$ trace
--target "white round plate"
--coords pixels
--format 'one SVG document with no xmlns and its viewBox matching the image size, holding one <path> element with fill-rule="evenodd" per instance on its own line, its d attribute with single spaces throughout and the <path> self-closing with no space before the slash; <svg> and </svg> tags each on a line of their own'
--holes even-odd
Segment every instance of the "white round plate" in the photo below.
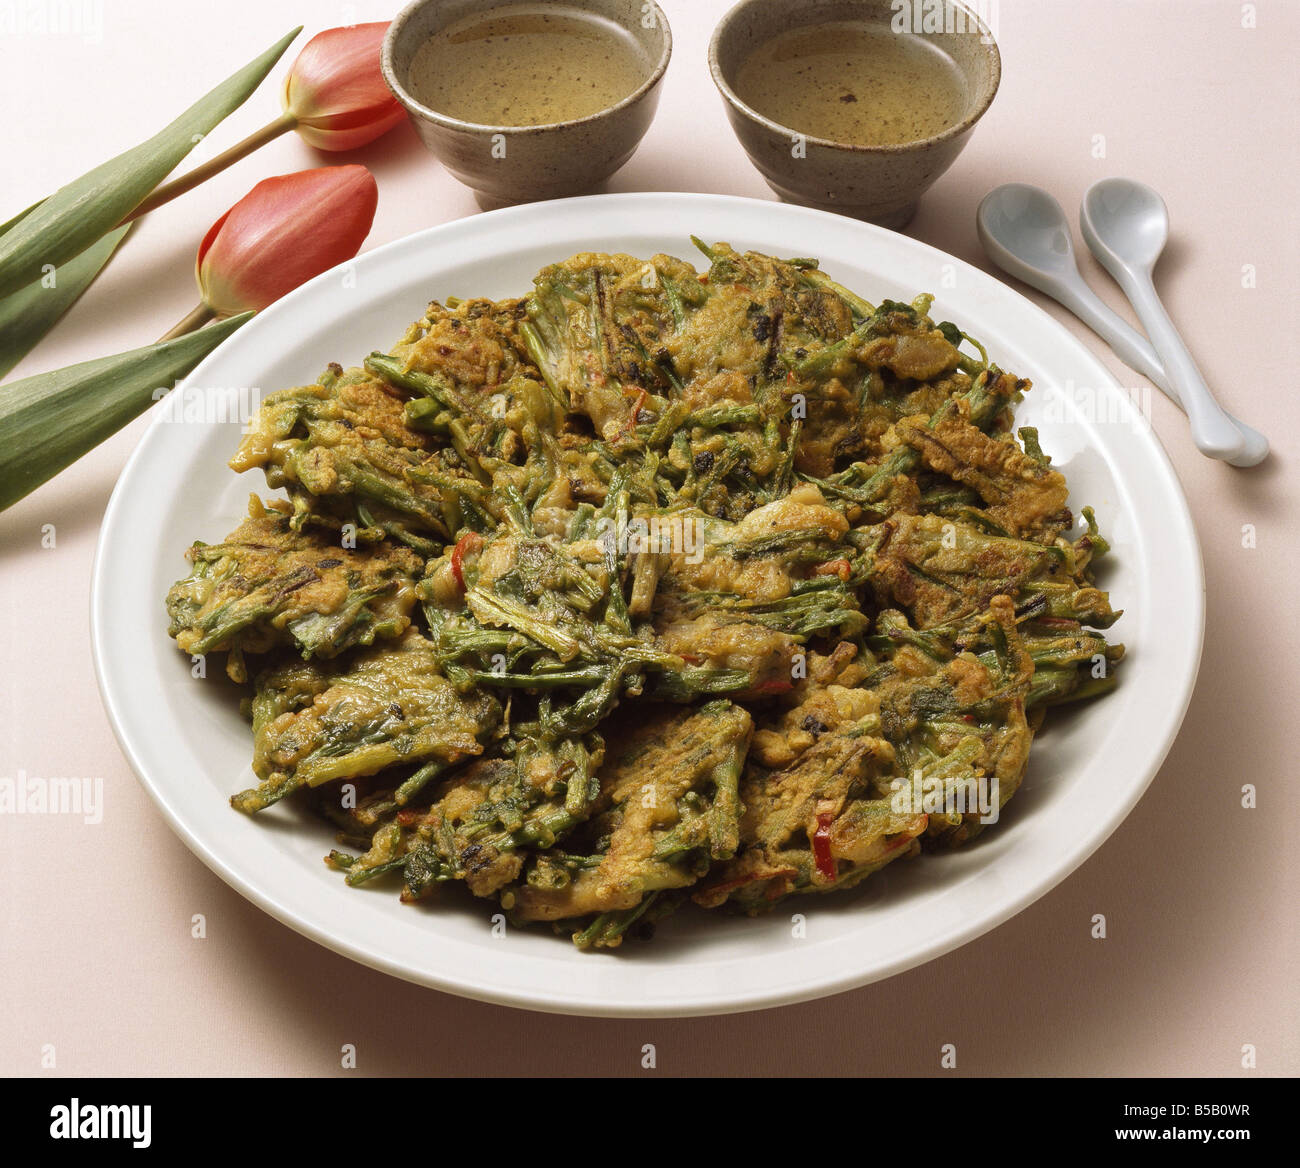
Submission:
<svg viewBox="0 0 1300 1168">
<path fill-rule="evenodd" d="M 472 998 L 547 1011 L 606 1016 L 682 1016 L 746 1010 L 810 999 L 884 978 L 945 953 L 1001 923 L 1056 885 L 1104 841 L 1139 799 L 1174 740 L 1195 682 L 1203 631 L 1203 574 L 1194 530 L 1177 478 L 1142 414 L 1087 349 L 1038 308 L 987 274 L 908 237 L 827 213 L 770 202 L 706 195 L 653 193 L 589 197 L 506 209 L 436 227 L 382 247 L 314 280 L 259 315 L 205 360 L 185 384 L 189 402 L 199 390 L 273 389 L 312 382 L 330 360 L 349 365 L 395 341 L 431 298 L 522 295 L 539 268 L 583 250 L 696 257 L 687 234 L 782 256 L 817 256 L 828 273 L 874 302 L 933 291 L 935 320 L 951 319 L 984 343 L 997 364 L 1035 382 L 1017 417 L 1039 428 L 1042 446 L 1069 478 L 1074 508 L 1091 503 L 1114 552 L 1101 565 L 1101 583 L 1125 613 L 1112 632 L 1129 647 L 1117 691 L 1105 699 L 1050 719 L 1033 751 L 1028 777 L 999 824 L 965 850 L 898 863 L 847 895 L 798 897 L 759 919 L 685 910 L 661 924 L 652 943 L 628 943 L 615 953 L 584 954 L 546 929 L 500 931 L 489 920 L 496 907 L 449 887 L 433 906 L 402 906 L 392 886 L 351 889 L 322 863 L 331 832 L 282 805 L 254 820 L 229 808 L 228 796 L 252 784 L 250 732 L 219 666 L 199 680 L 166 634 L 163 595 L 186 570 L 183 552 L 195 538 L 218 542 L 240 521 L 250 492 L 266 493 L 261 473 L 236 476 L 225 466 L 239 439 L 239 423 L 155 418 L 117 485 L 105 516 L 93 576 L 91 637 L 102 698 L 124 753 L 174 830 L 223 879 L 284 923 L 339 953 L 401 978 Z M 804 936 L 792 928 L 791 913 L 805 915 Z"/>
</svg>

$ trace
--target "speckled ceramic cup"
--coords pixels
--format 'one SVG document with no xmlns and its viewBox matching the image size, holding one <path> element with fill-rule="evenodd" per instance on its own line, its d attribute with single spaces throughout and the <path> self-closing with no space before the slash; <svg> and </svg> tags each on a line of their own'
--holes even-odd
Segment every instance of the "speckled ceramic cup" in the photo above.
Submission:
<svg viewBox="0 0 1300 1168">
<path fill-rule="evenodd" d="M 766 0 L 741 0 L 718 25 L 709 48 L 710 69 L 738 138 L 766 181 L 784 199 L 844 213 L 897 229 L 911 220 L 921 194 L 955 161 L 975 125 L 992 102 L 1000 81 L 1000 54 L 990 31 L 969 8 L 952 0 L 944 0 L 943 30 L 926 31 L 938 23 L 930 4 L 919 6 L 890 0 Z M 920 36 L 936 45 L 953 60 L 965 82 L 967 101 L 962 119 L 938 134 L 896 145 L 872 146 L 852 145 L 800 134 L 761 115 L 739 98 L 732 85 L 740 68 L 757 47 L 788 29 L 846 20 L 875 22 L 899 35 Z M 919 7 L 923 20 L 912 28 Z"/>
<path fill-rule="evenodd" d="M 454 176 L 477 192 L 481 203 L 491 206 L 584 194 L 600 184 L 629 160 L 653 119 L 658 101 L 658 87 L 670 60 L 672 41 L 670 28 L 659 6 L 645 0 L 567 0 L 556 8 L 592 13 L 624 28 L 639 45 L 647 61 L 646 75 L 637 89 L 623 100 L 593 115 L 557 123 L 526 127 L 476 124 L 448 116 L 422 104 L 406 87 L 412 60 L 420 46 L 446 26 L 471 13 L 483 16 L 514 6 L 507 0 L 492 6 L 480 0 L 414 0 L 392 22 L 383 45 L 382 68 L 386 83 L 407 110 L 425 145 Z"/>
</svg>

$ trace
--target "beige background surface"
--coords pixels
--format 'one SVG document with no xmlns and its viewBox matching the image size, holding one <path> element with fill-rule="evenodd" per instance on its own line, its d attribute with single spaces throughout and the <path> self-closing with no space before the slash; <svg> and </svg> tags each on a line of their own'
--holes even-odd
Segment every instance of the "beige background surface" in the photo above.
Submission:
<svg viewBox="0 0 1300 1168">
<path fill-rule="evenodd" d="M 143 430 L 140 421 L 0 518 L 0 774 L 102 776 L 106 803 L 102 824 L 67 816 L 0 816 L 0 1072 L 12 1074 L 328 1074 L 340 1072 L 340 1045 L 356 1044 L 359 1074 L 638 1074 L 642 1044 L 658 1045 L 658 1074 L 938 1074 L 941 1043 L 957 1045 L 959 1074 L 1273 1075 L 1298 1072 L 1294 983 L 1297 874 L 1287 820 L 1293 801 L 1297 666 L 1294 353 L 1297 318 L 1297 85 L 1294 68 L 1300 9 L 1296 0 L 1001 0 L 995 13 L 1005 66 L 1002 90 L 964 155 L 929 195 L 908 233 L 980 265 L 973 210 L 987 189 L 1015 178 L 1048 186 L 1072 214 L 1085 187 L 1105 175 L 1136 176 L 1165 193 L 1176 232 L 1158 283 L 1223 402 L 1271 436 L 1276 454 L 1263 468 L 1239 472 L 1199 457 L 1176 410 L 1155 394 L 1154 423 L 1179 472 L 1196 517 L 1207 569 L 1208 623 L 1201 678 L 1181 736 L 1145 799 L 1106 845 L 1063 885 L 993 933 L 929 965 L 849 995 L 757 1014 L 678 1022 L 568 1020 L 466 1002 L 375 974 L 292 933 L 229 890 L 174 838 L 122 760 L 99 702 L 87 644 L 88 578 L 100 518 L 119 471 Z M 170 0 L 85 0 L 86 24 L 63 34 L 13 24 L 13 13 L 65 7 L 21 1 L 0 5 L 0 156 L 5 157 L 1 218 L 140 138 L 300 19 L 309 29 L 392 16 L 397 0 L 346 4 L 232 0 L 220 6 Z M 259 178 L 327 161 L 290 135 L 146 220 L 115 264 L 16 375 L 147 343 L 194 303 L 193 252 L 205 228 Z M 611 190 L 701 190 L 772 198 L 732 138 L 705 66 L 706 41 L 727 0 L 662 0 L 677 41 L 656 125 Z M 470 194 L 439 169 L 405 126 L 354 157 L 374 169 L 382 194 L 370 246 L 477 211 Z M 277 102 L 272 81 L 214 135 L 213 153 L 271 117 Z M 1142 384 L 1080 326 L 1072 325 L 1128 386 Z M 1117 308 L 1119 293 L 1088 258 L 1087 278 Z M 1090 939 L 1092 914 L 1107 915 L 1109 939 Z M 1241 808 L 1242 783 L 1258 785 L 1258 809 Z M 207 939 L 190 938 L 193 913 L 206 914 Z M 1257 1047 L 1258 1070 L 1242 1069 L 1242 1045 Z M 44 524 L 56 525 L 56 547 L 41 547 Z M 53 1045 L 56 1069 L 42 1069 L 42 1049 Z M 1243 265 L 1254 265 L 1256 287 L 1243 287 Z M 1243 547 L 1244 524 L 1254 525 L 1256 547 Z"/>
</svg>

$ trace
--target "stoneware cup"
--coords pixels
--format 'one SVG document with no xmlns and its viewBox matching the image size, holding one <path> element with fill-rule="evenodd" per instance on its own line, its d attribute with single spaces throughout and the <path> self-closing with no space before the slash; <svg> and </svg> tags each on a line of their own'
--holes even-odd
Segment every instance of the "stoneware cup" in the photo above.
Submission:
<svg viewBox="0 0 1300 1168">
<path fill-rule="evenodd" d="M 725 15 L 710 43 L 709 60 L 712 76 L 725 101 L 732 126 L 754 165 L 782 199 L 844 213 L 899 230 L 914 214 L 920 195 L 957 159 L 976 123 L 992 102 L 1000 81 L 1000 54 L 990 31 L 974 12 L 954 0 L 944 0 L 942 17 L 933 4 L 915 5 L 896 0 L 803 0 L 797 5 L 785 0 L 742 0 Z M 913 142 L 879 146 L 852 145 L 800 134 L 763 116 L 740 100 L 732 85 L 741 66 L 758 46 L 787 29 L 845 20 L 878 22 L 883 29 L 930 40 L 954 61 L 964 80 L 968 98 L 962 120 L 936 134 Z"/>
<path fill-rule="evenodd" d="M 421 45 L 446 26 L 471 13 L 486 15 L 495 7 L 509 8 L 508 0 L 498 5 L 485 5 L 483 0 L 414 0 L 391 23 L 383 46 L 382 68 L 385 81 L 408 112 L 424 144 L 454 176 L 477 192 L 482 205 L 490 206 L 577 195 L 598 186 L 629 160 L 652 121 L 658 102 L 658 89 L 671 55 L 671 31 L 659 6 L 645 0 L 566 0 L 564 7 L 589 12 L 621 26 L 637 41 L 647 60 L 646 74 L 638 89 L 616 104 L 593 115 L 557 123 L 525 127 L 476 124 L 445 115 L 420 103 L 406 87 L 412 59 Z"/>
</svg>

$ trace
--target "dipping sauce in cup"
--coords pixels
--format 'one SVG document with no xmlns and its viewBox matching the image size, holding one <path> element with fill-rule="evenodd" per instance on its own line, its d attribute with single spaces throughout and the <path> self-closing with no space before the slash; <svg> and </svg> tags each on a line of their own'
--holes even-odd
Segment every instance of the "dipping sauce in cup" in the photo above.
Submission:
<svg viewBox="0 0 1300 1168">
<path fill-rule="evenodd" d="M 561 4 L 522 4 L 470 14 L 434 34 L 413 54 L 407 84 L 413 96 L 432 109 L 467 122 L 496 125 L 531 126 L 562 122 L 595 114 L 630 96 L 653 70 L 653 64 L 628 32 L 609 19 Z"/>
<path fill-rule="evenodd" d="M 741 99 L 770 120 L 811 136 L 862 146 L 892 145 L 927 138 L 961 121 L 969 101 L 966 83 L 951 57 L 923 38 L 897 35 L 887 27 L 867 22 L 834 21 L 819 25 L 791 29 L 760 45 L 739 67 L 734 86 Z"/>
<path fill-rule="evenodd" d="M 475 190 L 483 207 L 589 193 L 629 160 L 654 117 L 661 81 L 670 60 L 672 40 L 667 22 L 654 0 L 499 0 L 413 0 L 388 27 L 381 61 L 385 81 L 408 112 L 423 142 L 454 176 Z"/>
<path fill-rule="evenodd" d="M 991 31 L 976 12 L 958 0 L 927 0 L 926 5 L 881 0 L 739 0 L 718 25 L 708 51 L 711 71 L 741 145 L 771 187 L 784 199 L 859 217 L 897 230 L 908 224 L 924 191 L 953 163 L 998 91 L 1001 59 Z"/>
</svg>

